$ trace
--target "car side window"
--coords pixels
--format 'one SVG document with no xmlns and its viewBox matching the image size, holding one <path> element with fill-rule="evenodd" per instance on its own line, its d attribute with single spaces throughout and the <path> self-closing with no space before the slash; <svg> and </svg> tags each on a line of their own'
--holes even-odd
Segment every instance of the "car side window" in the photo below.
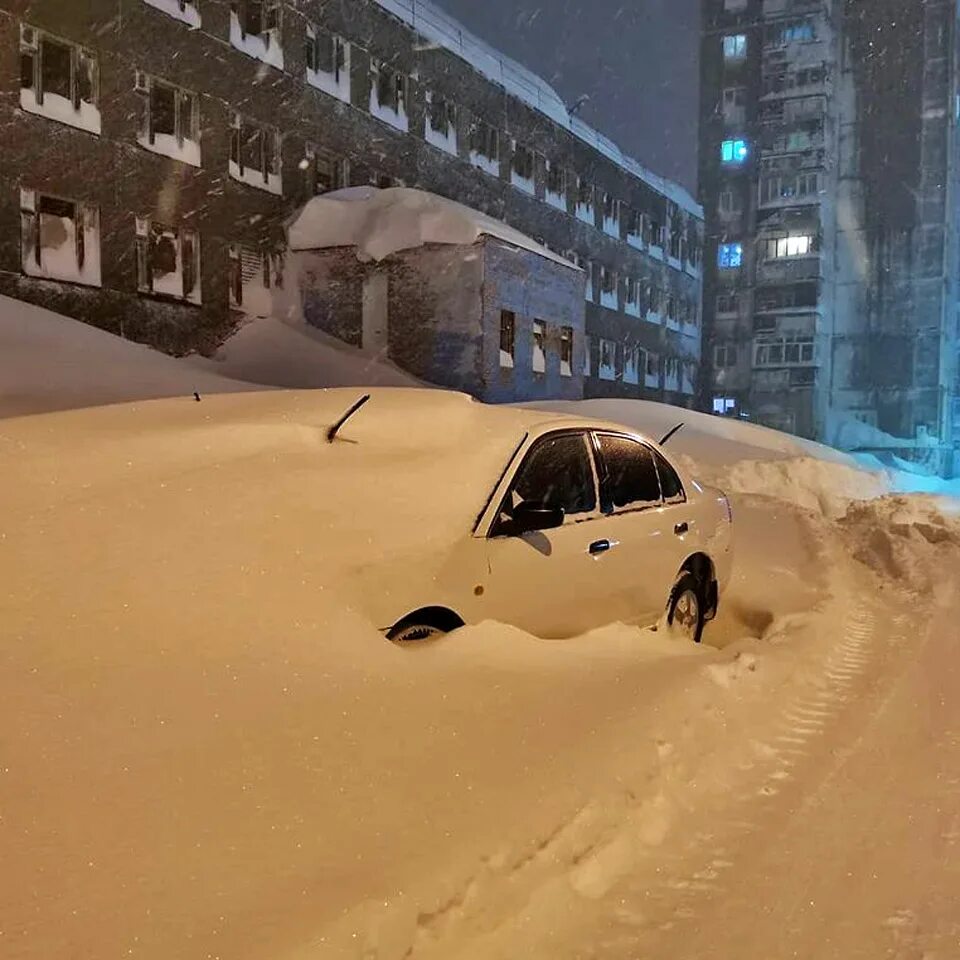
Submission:
<svg viewBox="0 0 960 960">
<path fill-rule="evenodd" d="M 652 450 L 638 441 L 620 436 L 600 434 L 597 438 L 604 467 L 603 474 L 603 509 L 607 512 L 616 509 L 655 506 L 661 504 L 661 490 Z"/>
<path fill-rule="evenodd" d="M 685 500 L 685 495 L 681 481 L 676 471 L 658 451 L 655 455 L 658 472 L 664 500 L 669 501 Z"/>
<path fill-rule="evenodd" d="M 513 485 L 508 503 L 514 504 L 527 501 L 541 503 L 547 507 L 562 507 L 566 516 L 592 512 L 596 507 L 596 488 L 589 450 L 585 435 L 571 433 L 546 438 L 538 442 L 527 456 Z"/>
</svg>

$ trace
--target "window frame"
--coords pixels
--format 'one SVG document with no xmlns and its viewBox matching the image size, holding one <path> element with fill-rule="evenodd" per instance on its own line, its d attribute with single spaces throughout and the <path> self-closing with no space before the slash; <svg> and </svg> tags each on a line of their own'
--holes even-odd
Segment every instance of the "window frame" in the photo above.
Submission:
<svg viewBox="0 0 960 960">
<path fill-rule="evenodd" d="M 137 286 L 138 294 L 162 299 L 172 302 L 193 304 L 202 305 L 202 266 L 200 232 L 196 227 L 173 226 L 159 223 L 149 217 L 136 217 L 136 242 Z M 174 234 L 183 290 L 180 294 L 172 294 L 154 289 L 151 255 L 157 236 L 163 232 Z M 186 244 L 190 242 L 189 259 L 185 254 Z M 188 293 L 186 287 L 188 278 L 193 280 Z"/>
<path fill-rule="evenodd" d="M 518 535 L 502 531 L 511 522 L 502 516 L 507 512 L 507 505 L 518 479 L 538 449 L 547 442 L 566 436 L 576 436 L 580 438 L 587 456 L 593 482 L 594 502 L 592 510 L 574 514 L 565 514 L 563 527 L 592 521 L 601 518 L 598 468 L 589 428 L 572 428 L 568 427 L 549 431 L 531 438 L 528 434 L 523 438 L 499 481 L 494 488 L 474 532 L 485 539 L 517 539 Z"/>
</svg>

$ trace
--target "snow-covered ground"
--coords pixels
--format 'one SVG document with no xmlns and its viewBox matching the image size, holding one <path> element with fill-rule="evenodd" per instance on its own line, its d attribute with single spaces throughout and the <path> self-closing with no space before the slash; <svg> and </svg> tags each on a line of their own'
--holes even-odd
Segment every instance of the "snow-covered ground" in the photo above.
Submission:
<svg viewBox="0 0 960 960">
<path fill-rule="evenodd" d="M 702 647 L 678 646 L 657 633 L 616 625 L 570 641 L 545 641 L 490 623 L 416 649 L 397 649 L 358 617 L 342 579 L 343 530 L 311 521 L 327 491 L 315 438 L 329 416 L 316 394 L 222 396 L 244 386 L 83 328 L 83 365 L 55 353 L 39 378 L 34 344 L 50 320 L 25 309 L 23 324 L 0 324 L 0 457 L 0 625 L 0 955 L 19 958 L 240 956 L 267 960 L 544 957 L 956 957 L 957 756 L 960 718 L 953 695 L 960 525 L 948 500 L 896 494 L 896 475 L 862 469 L 841 454 L 752 426 L 650 404 L 590 401 L 576 408 L 661 435 L 682 419 L 688 424 L 669 445 L 733 496 L 737 543 L 735 578 Z M 423 494 L 438 503 L 457 471 L 414 460 L 383 471 L 394 496 L 402 471 L 420 470 Z M 9 414 L 133 399 L 140 379 L 144 396 L 172 399 L 22 417 Z M 238 338 L 219 364 L 234 377 L 250 373 L 237 359 Z M 288 331 L 262 325 L 267 344 Z"/>
</svg>

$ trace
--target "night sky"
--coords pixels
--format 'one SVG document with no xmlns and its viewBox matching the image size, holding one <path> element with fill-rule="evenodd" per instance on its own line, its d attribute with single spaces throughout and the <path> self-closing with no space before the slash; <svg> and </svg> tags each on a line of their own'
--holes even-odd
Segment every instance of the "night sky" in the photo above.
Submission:
<svg viewBox="0 0 960 960">
<path fill-rule="evenodd" d="M 592 98 L 582 111 L 583 118 L 616 141 L 627 152 L 658 173 L 674 178 L 694 192 L 696 183 L 699 0 L 433 0 L 473 32 L 547 79 L 569 103 L 586 93 Z"/>
</svg>

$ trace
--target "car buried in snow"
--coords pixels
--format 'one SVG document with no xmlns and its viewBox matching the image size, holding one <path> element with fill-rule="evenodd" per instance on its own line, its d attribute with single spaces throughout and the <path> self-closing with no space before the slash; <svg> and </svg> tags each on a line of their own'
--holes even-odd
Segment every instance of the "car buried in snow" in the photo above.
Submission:
<svg viewBox="0 0 960 960">
<path fill-rule="evenodd" d="M 431 639 L 468 624 L 489 620 L 503 622 L 545 638 L 567 637 L 610 623 L 663 624 L 678 635 L 699 643 L 705 623 L 714 618 L 732 564 L 732 512 L 727 496 L 686 476 L 659 444 L 629 428 L 606 422 L 518 409 L 493 408 L 455 395 L 416 391 L 380 391 L 364 411 L 367 397 L 349 406 L 327 432 L 331 444 L 349 440 L 358 448 L 377 441 L 364 433 L 397 413 L 396 402 L 408 407 L 411 425 L 416 403 L 416 431 L 433 435 L 426 445 L 436 447 L 433 477 L 414 495 L 436 505 L 436 530 L 426 521 L 420 562 L 390 563 L 384 556 L 363 564 L 361 605 L 389 639 L 402 643 Z M 442 506 L 460 501 L 463 509 L 448 516 L 472 514 L 473 523 L 442 522 L 449 511 Z M 405 486 L 402 454 L 390 481 Z M 425 454 L 424 443 L 417 443 L 414 460 Z M 458 459 L 469 473 L 457 473 Z M 461 413 L 455 425 L 449 414 Z M 346 448 L 347 459 L 358 451 Z"/>
</svg>

